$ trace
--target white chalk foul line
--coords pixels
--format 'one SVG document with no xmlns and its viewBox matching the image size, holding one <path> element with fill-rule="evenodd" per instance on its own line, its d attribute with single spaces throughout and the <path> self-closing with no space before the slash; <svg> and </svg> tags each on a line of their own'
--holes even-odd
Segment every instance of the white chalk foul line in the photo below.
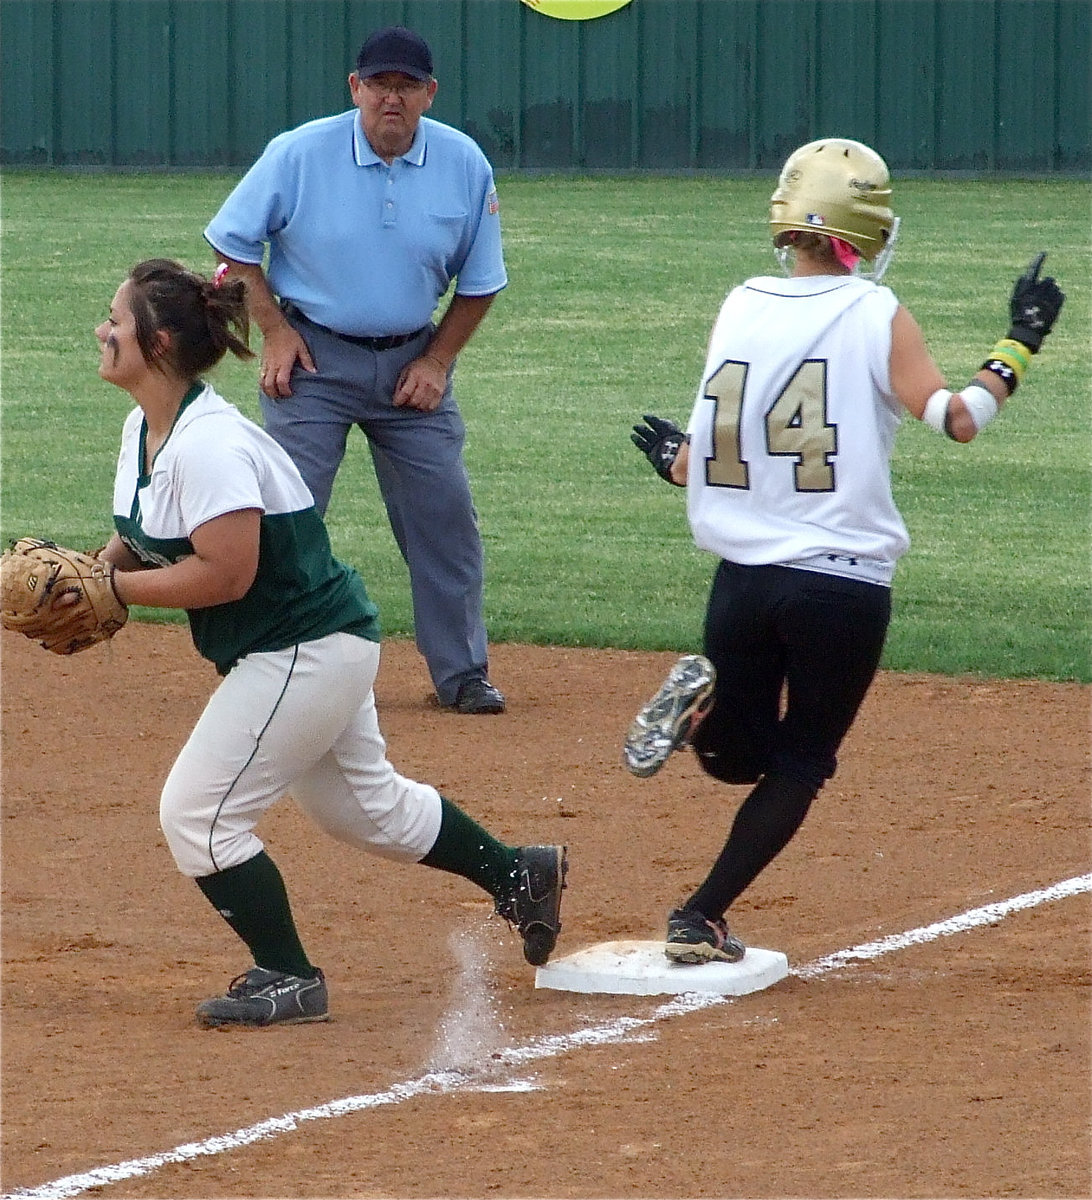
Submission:
<svg viewBox="0 0 1092 1200">
<path fill-rule="evenodd" d="M 385 1091 L 349 1097 L 282 1115 L 230 1133 L 178 1146 L 168 1151 L 94 1169 L 5 1194 L 0 1200 L 66 1200 L 90 1190 L 151 1174 L 165 1166 L 211 1156 L 294 1131 L 309 1121 L 328 1119 L 404 1101 L 423 1095 L 485 1088 L 495 1084 L 497 1071 L 501 1066 L 522 1067 L 532 1062 L 556 1057 L 578 1048 L 639 1040 L 646 1028 L 669 1018 L 731 1001 L 735 998 L 712 993 L 687 993 L 657 1007 L 648 1018 L 622 1017 L 605 1024 L 564 1034 L 545 1036 L 495 1054 L 490 1070 L 473 1074 L 437 1071 L 395 1084 Z M 1085 874 L 1045 888 L 971 910 L 945 920 L 823 957 L 793 970 L 791 974 L 806 979 L 911 946 L 998 922 L 1014 912 L 1092 890 L 1092 874 Z"/>
<path fill-rule="evenodd" d="M 967 931 L 980 926 L 997 923 L 1012 913 L 1045 903 L 1092 890 L 1092 873 L 1065 880 L 1049 887 L 976 908 L 939 922 L 831 954 L 795 969 L 789 973 L 802 978 L 811 978 L 861 960 L 869 960 L 891 952 Z"/>
<path fill-rule="evenodd" d="M 486 1070 L 472 1074 L 452 1071 L 436 1071 L 392 1085 L 387 1091 L 350 1097 L 275 1117 L 236 1131 L 176 1147 L 172 1150 L 97 1168 L 30 1188 L 18 1189 L 4 1195 L 0 1200 L 65 1200 L 96 1188 L 151 1174 L 165 1166 L 210 1156 L 289 1133 L 308 1121 L 328 1119 L 408 1100 L 418 1096 L 467 1090 L 486 1090 L 495 1084 L 497 1071 L 504 1066 L 521 1067 L 538 1060 L 551 1058 L 580 1047 L 639 1040 L 645 1028 L 659 1021 L 730 999 L 713 993 L 693 993 L 673 998 L 645 1018 L 622 1017 L 606 1025 L 579 1030 L 570 1034 L 545 1036 L 497 1053 Z"/>
</svg>

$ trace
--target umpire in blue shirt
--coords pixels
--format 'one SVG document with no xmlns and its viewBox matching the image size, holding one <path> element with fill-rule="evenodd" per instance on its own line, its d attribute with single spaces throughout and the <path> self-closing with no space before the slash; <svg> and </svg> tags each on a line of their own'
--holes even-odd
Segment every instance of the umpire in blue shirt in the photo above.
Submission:
<svg viewBox="0 0 1092 1200">
<path fill-rule="evenodd" d="M 440 703 L 463 713 L 500 713 L 506 700 L 488 678 L 487 641 L 483 616 L 483 549 L 463 455 L 465 428 L 451 389 L 455 360 L 508 280 L 502 254 L 498 201 L 491 166 L 473 139 L 425 116 L 437 89 L 431 52 L 423 38 L 400 26 L 376 31 L 363 45 L 348 81 L 354 109 L 313 121 L 275 137 L 226 200 L 204 233 L 220 260 L 247 283 L 251 318 L 263 332 L 259 396 L 266 428 L 294 459 L 323 513 L 353 424 L 365 433 L 392 529 L 410 573 L 417 647 L 425 657 Z M 432 315 L 454 278 L 454 295 L 437 324 Z"/>
</svg>

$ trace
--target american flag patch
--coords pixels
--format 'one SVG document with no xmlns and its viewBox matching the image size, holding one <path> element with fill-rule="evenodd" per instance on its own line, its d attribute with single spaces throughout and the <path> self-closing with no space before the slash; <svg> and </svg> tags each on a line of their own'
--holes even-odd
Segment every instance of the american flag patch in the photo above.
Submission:
<svg viewBox="0 0 1092 1200">
<path fill-rule="evenodd" d="M 488 195 L 487 200 L 488 212 L 492 215 L 499 213 L 499 199 L 497 191 L 493 190 Z"/>
</svg>

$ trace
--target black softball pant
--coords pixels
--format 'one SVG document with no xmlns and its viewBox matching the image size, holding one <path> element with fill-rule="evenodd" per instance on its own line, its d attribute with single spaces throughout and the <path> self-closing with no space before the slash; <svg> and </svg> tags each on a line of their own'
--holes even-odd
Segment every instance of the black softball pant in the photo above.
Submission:
<svg viewBox="0 0 1092 1200">
<path fill-rule="evenodd" d="M 713 706 L 696 731 L 694 746 L 706 771 L 725 782 L 747 784 L 774 770 L 818 788 L 835 772 L 838 752 L 877 671 L 890 617 L 890 589 L 880 585 L 781 566 L 745 566 L 722 560 L 713 580 L 705 624 L 705 652 L 717 671 Z"/>
<path fill-rule="evenodd" d="M 801 825 L 817 792 L 836 769 L 838 750 L 857 713 L 878 668 L 890 616 L 890 589 L 879 585 L 780 566 L 746 566 L 722 561 L 713 581 L 706 618 L 705 651 L 717 671 L 713 705 L 695 732 L 693 746 L 705 771 L 726 783 L 756 783 L 741 805 L 724 846 L 706 878 L 685 905 L 717 919 L 789 842 Z"/>
</svg>

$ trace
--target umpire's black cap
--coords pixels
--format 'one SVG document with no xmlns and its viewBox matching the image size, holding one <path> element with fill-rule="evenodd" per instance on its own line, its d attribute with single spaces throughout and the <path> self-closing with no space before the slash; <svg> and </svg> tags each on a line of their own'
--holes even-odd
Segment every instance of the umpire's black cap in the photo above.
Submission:
<svg viewBox="0 0 1092 1200">
<path fill-rule="evenodd" d="M 432 77 L 433 65 L 431 50 L 423 38 L 405 27 L 392 26 L 374 32 L 364 43 L 359 52 L 357 60 L 357 75 L 362 78 L 389 72 L 399 72 L 421 81 L 427 81 Z"/>
</svg>

